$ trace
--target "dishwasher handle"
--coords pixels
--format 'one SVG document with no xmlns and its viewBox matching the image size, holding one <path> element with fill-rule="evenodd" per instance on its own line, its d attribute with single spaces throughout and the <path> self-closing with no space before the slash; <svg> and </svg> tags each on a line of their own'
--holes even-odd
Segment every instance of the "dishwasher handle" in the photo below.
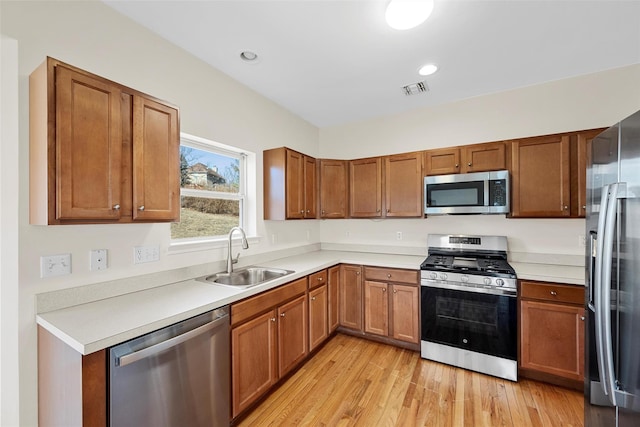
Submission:
<svg viewBox="0 0 640 427">
<path fill-rule="evenodd" d="M 228 321 L 228 315 L 225 315 L 210 322 L 182 334 L 161 342 L 131 353 L 117 357 L 115 360 L 115 367 L 127 365 L 156 354 L 178 345 L 194 337 L 204 333 L 221 325 Z"/>
</svg>

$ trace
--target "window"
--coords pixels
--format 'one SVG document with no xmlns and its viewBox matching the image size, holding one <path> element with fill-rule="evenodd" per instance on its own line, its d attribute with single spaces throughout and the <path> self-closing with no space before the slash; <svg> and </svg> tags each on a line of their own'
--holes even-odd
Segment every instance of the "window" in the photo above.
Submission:
<svg viewBox="0 0 640 427">
<path fill-rule="evenodd" d="M 181 133 L 180 160 L 181 203 L 181 222 L 171 224 L 171 239 L 185 241 L 209 240 L 227 235 L 232 227 L 245 225 L 246 169 L 246 154 L 214 142 Z"/>
</svg>

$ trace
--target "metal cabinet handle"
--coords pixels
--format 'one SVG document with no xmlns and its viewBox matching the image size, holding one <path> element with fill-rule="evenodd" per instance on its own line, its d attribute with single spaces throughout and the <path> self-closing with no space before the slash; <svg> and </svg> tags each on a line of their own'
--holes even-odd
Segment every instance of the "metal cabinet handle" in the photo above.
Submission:
<svg viewBox="0 0 640 427">
<path fill-rule="evenodd" d="M 469 161 L 468 166 L 472 166 L 472 163 L 470 162 Z"/>
<path fill-rule="evenodd" d="M 583 321 L 585 321 L 585 316 L 580 316 L 580 320 Z"/>
<path fill-rule="evenodd" d="M 315 301 L 316 299 L 315 295 L 314 297 L 311 298 L 312 301 Z"/>
<path fill-rule="evenodd" d="M 281 317 L 285 317 L 285 313 L 284 312 L 280 314 Z"/>
<path fill-rule="evenodd" d="M 459 168 L 459 164 L 455 164 L 455 168 Z"/>
<path fill-rule="evenodd" d="M 377 213 L 381 213 L 379 212 L 382 210 L 378 209 L 376 211 Z"/>
<path fill-rule="evenodd" d="M 324 215 L 326 213 L 325 210 L 323 210 L 320 212 Z"/>
<path fill-rule="evenodd" d="M 387 274 L 387 277 L 390 278 L 391 278 L 391 274 Z"/>
<path fill-rule="evenodd" d="M 303 214 L 304 214 L 304 210 L 301 210 L 300 213 Z"/>
<path fill-rule="evenodd" d="M 582 205 L 582 209 L 585 209 L 586 211 L 586 205 Z"/>
<path fill-rule="evenodd" d="M 557 294 L 557 292 L 555 291 L 550 291 L 550 293 L 552 296 L 556 296 Z"/>
<path fill-rule="evenodd" d="M 568 206 L 566 205 L 564 205 L 563 209 L 566 210 L 568 210 Z"/>
<path fill-rule="evenodd" d="M 310 210 L 305 211 L 308 213 L 310 213 Z"/>
<path fill-rule="evenodd" d="M 143 205 L 139 206 L 138 209 L 139 211 L 143 211 L 145 210 L 145 206 Z"/>
<path fill-rule="evenodd" d="M 360 275 L 360 271 L 358 271 L 357 270 L 356 275 Z"/>
<path fill-rule="evenodd" d="M 119 204 L 115 204 L 113 207 L 113 210 L 118 211 L 120 210 L 120 206 Z"/>
<path fill-rule="evenodd" d="M 386 292 L 388 290 L 386 288 L 382 288 L 382 292 Z"/>
<path fill-rule="evenodd" d="M 317 277 L 318 282 L 319 281 L 322 281 L 324 279 L 321 277 Z"/>
<path fill-rule="evenodd" d="M 272 318 L 270 319 L 272 322 L 276 322 L 276 318 Z"/>
</svg>

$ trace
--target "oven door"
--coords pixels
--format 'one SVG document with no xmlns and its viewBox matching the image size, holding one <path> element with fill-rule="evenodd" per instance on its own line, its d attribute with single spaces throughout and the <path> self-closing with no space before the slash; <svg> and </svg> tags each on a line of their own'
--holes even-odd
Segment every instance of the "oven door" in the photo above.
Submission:
<svg viewBox="0 0 640 427">
<path fill-rule="evenodd" d="M 425 286 L 423 282 L 421 289 L 421 335 L 422 341 L 431 342 L 511 360 L 517 360 L 517 298 L 513 296 L 499 295 Z"/>
</svg>

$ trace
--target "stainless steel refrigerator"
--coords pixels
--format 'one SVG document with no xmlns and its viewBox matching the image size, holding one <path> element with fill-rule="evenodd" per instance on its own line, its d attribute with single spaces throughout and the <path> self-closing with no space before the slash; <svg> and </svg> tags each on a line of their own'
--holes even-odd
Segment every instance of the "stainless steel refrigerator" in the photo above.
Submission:
<svg viewBox="0 0 640 427">
<path fill-rule="evenodd" d="M 606 130 L 592 140 L 588 158 L 587 177 L 587 198 L 586 231 L 588 239 L 586 255 L 586 279 L 587 285 L 586 308 L 587 318 L 585 370 L 585 427 L 614 426 L 625 427 L 640 426 L 640 111 Z"/>
</svg>

